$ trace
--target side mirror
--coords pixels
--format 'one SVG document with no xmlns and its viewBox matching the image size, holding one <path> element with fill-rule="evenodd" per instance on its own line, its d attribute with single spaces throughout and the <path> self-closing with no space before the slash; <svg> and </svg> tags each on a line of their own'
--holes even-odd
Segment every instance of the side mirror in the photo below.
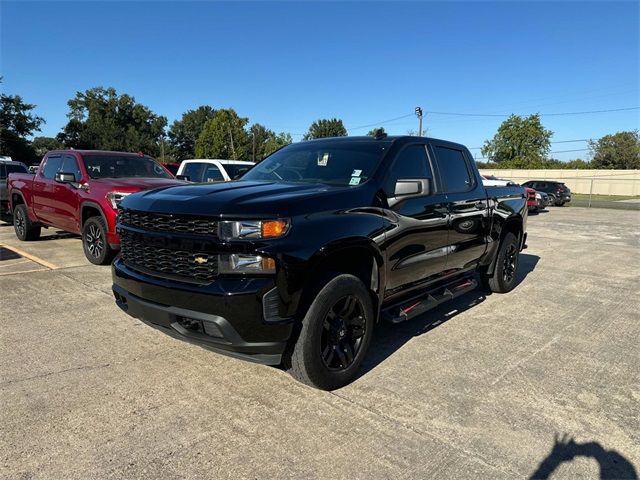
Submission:
<svg viewBox="0 0 640 480">
<path fill-rule="evenodd" d="M 429 195 L 431 191 L 431 179 L 424 178 L 422 179 L 398 179 L 395 184 L 394 192 L 394 196 L 388 199 L 389 206 L 394 205 L 405 199 L 415 197 Z"/>
<path fill-rule="evenodd" d="M 61 183 L 76 183 L 77 179 L 75 178 L 75 174 L 71 173 L 59 172 L 55 174 L 55 181 Z"/>
<path fill-rule="evenodd" d="M 186 175 L 176 175 L 176 179 L 180 180 L 189 181 L 190 181 L 190 177 Z"/>
</svg>

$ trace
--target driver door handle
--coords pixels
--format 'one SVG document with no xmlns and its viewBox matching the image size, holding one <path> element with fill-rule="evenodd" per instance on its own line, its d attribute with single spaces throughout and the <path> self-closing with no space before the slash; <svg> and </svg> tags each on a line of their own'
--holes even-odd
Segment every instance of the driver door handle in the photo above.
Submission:
<svg viewBox="0 0 640 480">
<path fill-rule="evenodd" d="M 486 203 L 482 201 L 479 201 L 474 204 L 475 208 L 479 210 L 482 210 L 487 208 L 487 204 Z"/>
</svg>

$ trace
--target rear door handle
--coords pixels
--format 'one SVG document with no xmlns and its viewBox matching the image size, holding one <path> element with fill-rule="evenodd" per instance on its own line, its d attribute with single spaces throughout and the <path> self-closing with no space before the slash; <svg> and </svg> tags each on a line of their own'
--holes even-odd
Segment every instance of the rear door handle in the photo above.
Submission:
<svg viewBox="0 0 640 480">
<path fill-rule="evenodd" d="M 481 210 L 487 208 L 487 206 L 485 202 L 483 202 L 479 201 L 481 202 L 476 202 L 474 206 L 475 206 L 476 209 Z"/>
</svg>

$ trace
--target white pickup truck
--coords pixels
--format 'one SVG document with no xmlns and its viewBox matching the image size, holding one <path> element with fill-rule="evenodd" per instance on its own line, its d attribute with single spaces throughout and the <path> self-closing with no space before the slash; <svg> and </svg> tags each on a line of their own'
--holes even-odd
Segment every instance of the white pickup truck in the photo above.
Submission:
<svg viewBox="0 0 640 480">
<path fill-rule="evenodd" d="M 177 178 L 198 183 L 205 183 L 234 180 L 240 177 L 256 164 L 252 162 L 236 160 L 204 159 L 191 159 L 182 161 L 176 175 Z"/>
</svg>

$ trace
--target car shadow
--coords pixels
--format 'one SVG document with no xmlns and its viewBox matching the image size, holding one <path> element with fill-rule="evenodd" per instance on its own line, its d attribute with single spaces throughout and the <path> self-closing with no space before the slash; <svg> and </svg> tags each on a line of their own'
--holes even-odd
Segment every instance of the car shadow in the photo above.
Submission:
<svg viewBox="0 0 640 480">
<path fill-rule="evenodd" d="M 599 476 L 600 479 L 613 479 L 638 480 L 638 475 L 636 469 L 630 461 L 618 452 L 614 450 L 606 450 L 600 443 L 596 442 L 577 443 L 573 438 L 570 438 L 566 435 L 556 436 L 554 444 L 550 452 L 541 462 L 536 470 L 529 478 L 532 479 L 548 479 L 561 464 L 566 462 L 570 462 L 579 457 L 590 458 L 596 460 L 600 469 Z"/>
<path fill-rule="evenodd" d="M 411 339 L 427 333 L 462 313 L 482 303 L 490 293 L 484 291 L 479 287 L 450 301 L 446 302 L 411 320 L 397 324 L 382 321 L 376 327 L 367 354 L 360 369 L 358 378 L 365 375 L 376 367 L 386 359 L 392 355 Z M 521 253 L 520 257 L 516 282 L 516 289 L 525 279 L 535 268 L 540 259 L 537 255 Z"/>
<path fill-rule="evenodd" d="M 43 241 L 56 240 L 72 238 L 80 239 L 82 238 L 80 235 L 63 231 L 57 231 L 51 235 L 41 235 L 37 241 Z"/>
</svg>

